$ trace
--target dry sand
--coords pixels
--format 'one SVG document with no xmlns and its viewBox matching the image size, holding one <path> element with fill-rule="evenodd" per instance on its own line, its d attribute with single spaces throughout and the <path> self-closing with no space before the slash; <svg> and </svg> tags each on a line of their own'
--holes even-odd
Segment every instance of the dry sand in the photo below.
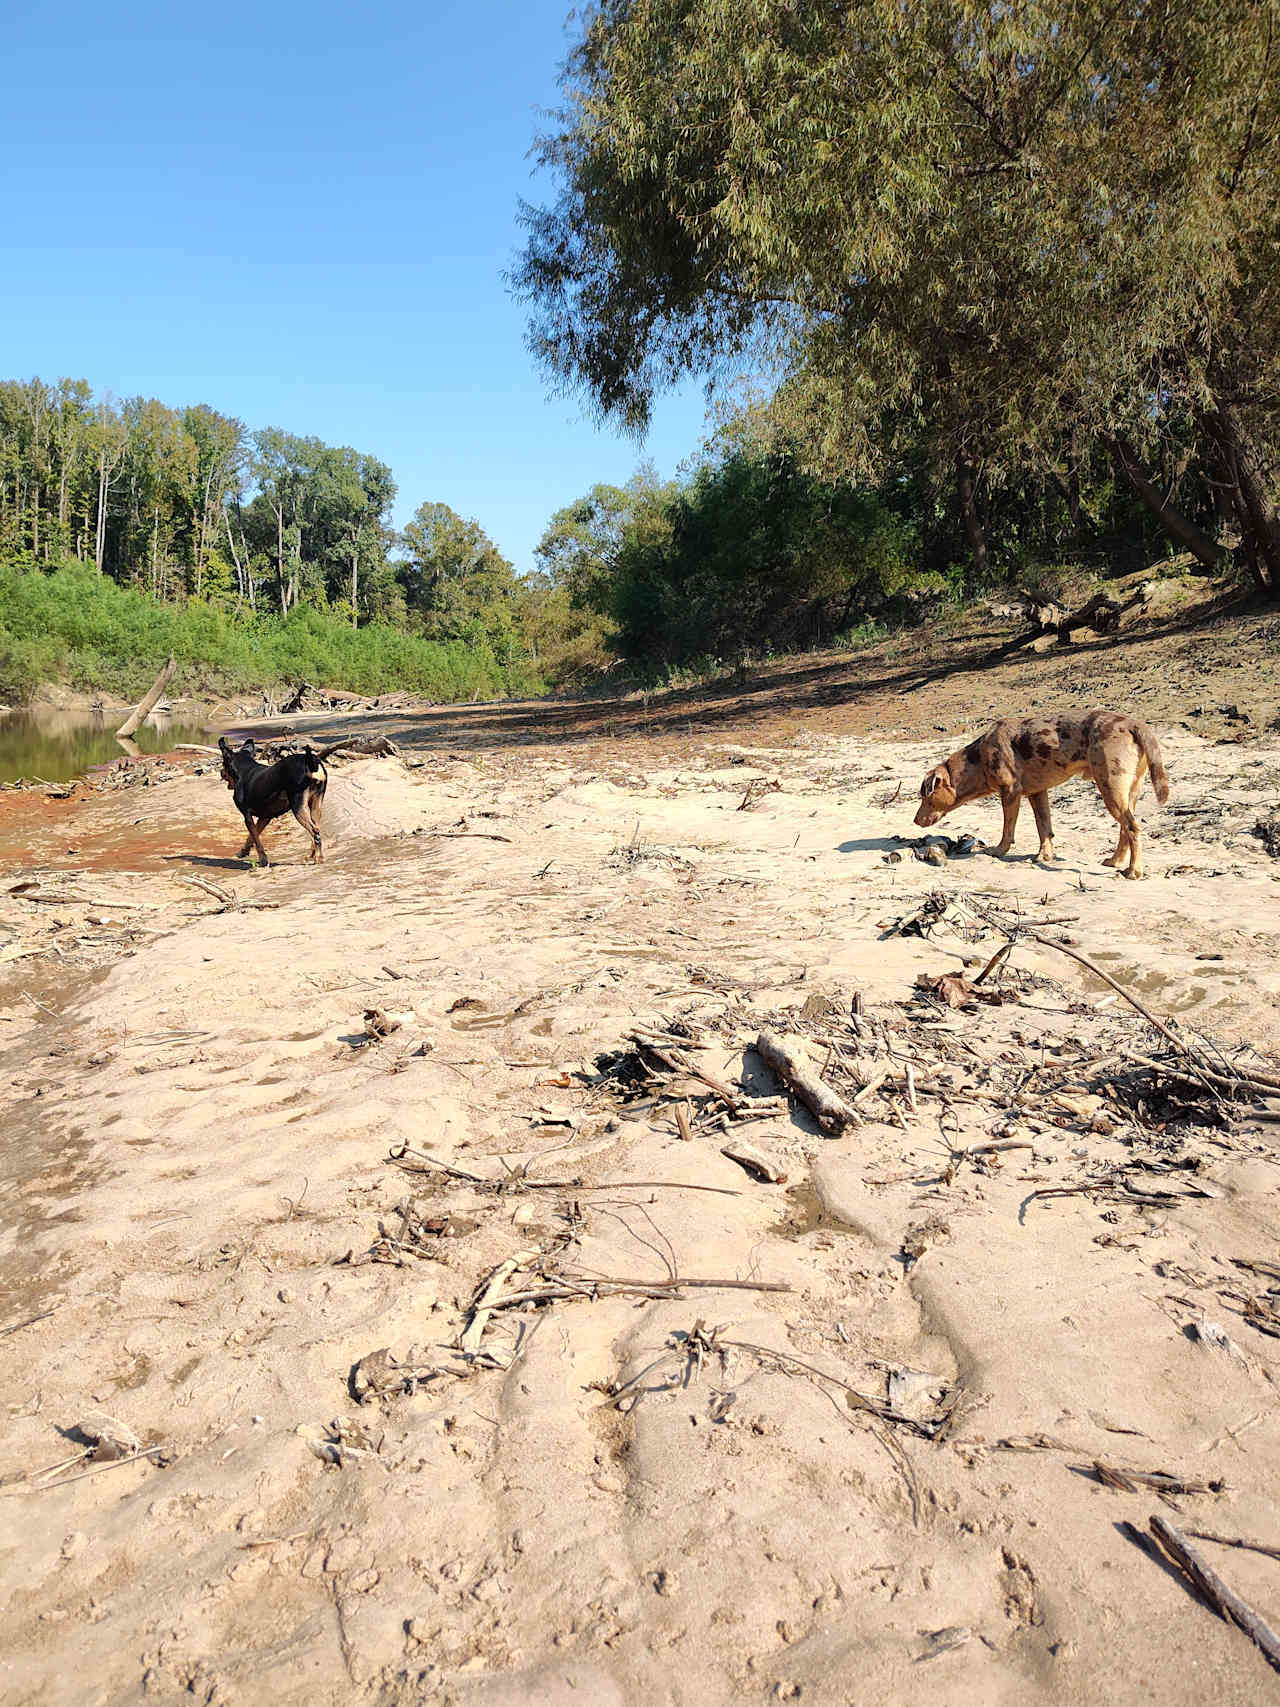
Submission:
<svg viewBox="0 0 1280 1707">
<path fill-rule="evenodd" d="M 915 977 L 981 967 L 1001 940 L 942 925 L 928 938 L 888 933 L 935 892 L 1044 919 L 1164 1014 L 1276 1055 L 1280 870 L 1250 831 L 1280 755 L 1275 737 L 1230 746 L 1163 729 L 1174 810 L 1143 797 L 1150 880 L 1127 884 L 1099 865 L 1114 840 L 1095 795 L 1078 783 L 1054 795 L 1060 866 L 1003 861 L 980 854 L 933 867 L 900 850 L 919 776 L 951 743 L 836 734 L 814 713 L 780 736 L 513 744 L 480 737 L 452 753 L 444 717 L 388 720 L 409 758 L 335 766 L 328 802 L 329 863 L 312 870 L 292 824 L 267 834 L 279 866 L 247 872 L 224 790 L 212 772 L 63 808 L 38 847 L 44 903 L 8 894 L 0 923 L 39 954 L 1 966 L 8 1103 L 0 1319 L 6 1417 L 0 1449 L 0 1701 L 55 1707 L 128 1702 L 606 1704 L 1184 1703 L 1280 1700 L 1280 1677 L 1124 1528 L 1150 1518 L 1280 1542 L 1280 1343 L 1246 1322 L 1241 1301 L 1278 1283 L 1231 1260 L 1277 1263 L 1276 1126 L 1138 1128 L 1083 1101 L 1100 1062 L 1156 1042 L 1143 1022 L 1060 955 L 1020 946 L 1002 1005 L 952 1013 L 917 999 Z M 760 1184 L 722 1155 L 720 1130 L 680 1140 L 669 1102 L 624 1102 L 594 1064 L 638 1026 L 690 1028 L 695 1065 L 765 1095 L 778 1089 L 749 1046 L 763 1022 L 865 1048 L 912 1048 L 949 1095 L 867 1099 L 865 1125 L 828 1140 L 798 1106 L 743 1128 L 788 1174 Z M 348 1388 L 354 1364 L 384 1347 L 409 1366 L 453 1370 L 472 1292 L 498 1264 L 522 1255 L 525 1284 L 540 1263 L 592 1276 L 734 1278 L 789 1286 L 584 1298 L 495 1316 L 477 1368 L 359 1404 Z M 1202 1543 L 1234 1588 L 1280 1625 L 1280 1563 Z M 1176 1504 L 1098 1484 L 1093 1460 L 1226 1484 Z M 77 1424 L 106 1412 L 157 1454 L 111 1468 L 78 1462 Z M 1150 1177 L 1167 1200 L 1040 1195 L 1133 1163 L 1195 1165 Z M 401 1145 L 511 1188 L 498 1194 L 389 1161 Z M 949 1171 L 953 1152 L 995 1136 L 1030 1146 Z M 401 1204 L 449 1229 L 403 1255 Z M 998 811 L 987 802 L 939 828 L 994 837 Z M 370 1008 L 403 1016 L 391 1037 L 361 1047 Z M 848 1389 L 894 1405 L 921 1429 L 856 1409 Z M 523 1191 L 510 1171 L 524 1168 L 564 1191 Z M 847 1026 L 853 992 L 863 997 L 862 1046 Z"/>
</svg>

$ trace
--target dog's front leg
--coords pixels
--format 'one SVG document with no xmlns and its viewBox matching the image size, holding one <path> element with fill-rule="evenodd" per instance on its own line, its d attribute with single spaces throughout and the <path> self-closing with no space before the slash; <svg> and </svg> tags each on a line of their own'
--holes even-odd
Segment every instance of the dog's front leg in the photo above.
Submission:
<svg viewBox="0 0 1280 1707">
<path fill-rule="evenodd" d="M 1022 794 L 1016 788 L 1011 790 L 1007 789 L 1001 791 L 1001 799 L 1003 811 L 1003 826 L 1001 840 L 995 848 L 990 850 L 998 857 L 1006 856 L 1013 845 L 1016 825 L 1020 809 Z"/>
<path fill-rule="evenodd" d="M 270 863 L 260 837 L 260 827 L 255 825 L 252 815 L 246 811 L 244 819 L 249 835 L 249 841 L 240 857 L 246 857 L 250 845 L 257 851 L 261 865 L 266 868 Z"/>
<path fill-rule="evenodd" d="M 1053 863 L 1054 858 L 1052 822 L 1047 790 L 1028 796 L 1032 807 L 1040 840 L 1038 858 L 1041 863 Z"/>
</svg>

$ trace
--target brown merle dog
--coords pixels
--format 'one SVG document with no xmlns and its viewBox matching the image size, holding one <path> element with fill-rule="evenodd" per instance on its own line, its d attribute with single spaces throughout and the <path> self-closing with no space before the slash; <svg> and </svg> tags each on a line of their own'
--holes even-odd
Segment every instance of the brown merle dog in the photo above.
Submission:
<svg viewBox="0 0 1280 1707">
<path fill-rule="evenodd" d="M 317 753 L 309 746 L 301 753 L 290 754 L 269 765 L 257 761 L 254 740 L 249 737 L 237 751 L 223 735 L 219 740 L 223 777 L 248 830 L 248 838 L 238 857 L 244 858 L 255 848 L 263 866 L 270 864 L 259 835 L 264 825 L 289 811 L 312 840 L 311 862 L 324 860 L 319 820 L 327 783 L 327 772 L 323 763 L 326 752 Z"/>
<path fill-rule="evenodd" d="M 1111 816 L 1120 824 L 1120 838 L 1114 853 L 1103 863 L 1119 869 L 1128 854 L 1127 879 L 1143 877 L 1139 826 L 1132 810 L 1149 767 L 1156 799 L 1162 804 L 1169 798 L 1169 783 L 1155 735 L 1145 723 L 1119 713 L 1096 709 L 1081 716 L 1034 717 L 1018 722 L 1005 720 L 927 774 L 921 787 L 921 803 L 914 820 L 918 826 L 929 826 L 961 804 L 999 792 L 1004 814 L 1002 838 L 992 851 L 1001 857 L 1010 851 L 1022 798 L 1029 798 L 1040 837 L 1039 860 L 1049 863 L 1054 858 L 1048 790 L 1076 775 L 1091 775 Z"/>
</svg>

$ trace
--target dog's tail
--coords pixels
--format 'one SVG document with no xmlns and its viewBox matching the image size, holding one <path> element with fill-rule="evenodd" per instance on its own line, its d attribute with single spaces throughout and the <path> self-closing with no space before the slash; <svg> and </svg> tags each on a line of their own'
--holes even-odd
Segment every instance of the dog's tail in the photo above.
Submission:
<svg viewBox="0 0 1280 1707">
<path fill-rule="evenodd" d="M 1160 747 L 1154 733 L 1145 722 L 1135 720 L 1134 729 L 1135 737 L 1148 763 L 1152 785 L 1157 801 L 1162 805 L 1168 801 L 1170 789 L 1168 776 L 1163 763 Z"/>
</svg>

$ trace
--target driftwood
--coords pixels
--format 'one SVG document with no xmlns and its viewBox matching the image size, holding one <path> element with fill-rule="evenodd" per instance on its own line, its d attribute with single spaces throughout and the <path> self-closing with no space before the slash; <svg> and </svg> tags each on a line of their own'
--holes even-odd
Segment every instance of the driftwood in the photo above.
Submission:
<svg viewBox="0 0 1280 1707">
<path fill-rule="evenodd" d="M 740 1166 L 752 1177 L 764 1183 L 786 1183 L 787 1176 L 774 1158 L 761 1149 L 745 1140 L 735 1137 L 727 1144 L 721 1146 L 721 1153 Z"/>
<path fill-rule="evenodd" d="M 1231 1590 L 1181 1532 L 1160 1515 L 1154 1515 L 1148 1523 L 1162 1550 L 1186 1574 L 1208 1603 L 1227 1621 L 1235 1624 L 1254 1641 L 1275 1669 L 1280 1670 L 1280 1639 L 1255 1610 Z"/>
<path fill-rule="evenodd" d="M 813 1114 L 821 1130 L 831 1136 L 838 1136 L 847 1125 L 859 1123 L 859 1116 L 839 1095 L 823 1082 L 812 1065 L 795 1046 L 775 1033 L 765 1030 L 757 1038 L 756 1049 L 767 1066 L 780 1077 Z"/>
<path fill-rule="evenodd" d="M 161 671 L 147 694 L 116 732 L 118 737 L 126 739 L 133 736 L 161 697 L 168 684 L 176 672 L 177 664 L 172 652 L 166 665 Z"/>
<path fill-rule="evenodd" d="M 508 1279 L 524 1264 L 535 1260 L 538 1253 L 534 1251 L 524 1251 L 500 1264 L 488 1277 L 476 1293 L 471 1306 L 469 1320 L 459 1339 L 459 1347 L 465 1354 L 478 1351 L 485 1326 L 492 1315 Z"/>
<path fill-rule="evenodd" d="M 1139 591 L 1122 604 L 1117 603 L 1104 593 L 1095 594 L 1085 605 L 1064 615 L 1056 606 L 1032 604 L 1031 613 L 1033 626 L 989 653 L 979 662 L 983 665 L 993 663 L 1047 636 L 1055 636 L 1061 645 L 1070 645 L 1073 631 L 1087 627 L 1099 634 L 1109 634 L 1117 631 L 1122 616 L 1144 601 L 1145 594 Z"/>
</svg>

